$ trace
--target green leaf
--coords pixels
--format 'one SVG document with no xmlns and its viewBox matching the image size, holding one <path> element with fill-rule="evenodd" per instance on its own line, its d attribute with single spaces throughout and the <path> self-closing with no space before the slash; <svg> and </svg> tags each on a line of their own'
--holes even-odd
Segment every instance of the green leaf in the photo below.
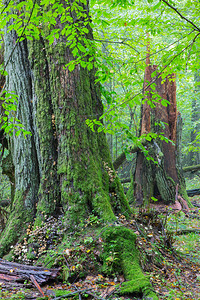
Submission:
<svg viewBox="0 0 200 300">
<path fill-rule="evenodd" d="M 84 46 L 80 43 L 77 43 L 77 46 L 80 51 L 84 53 L 86 52 L 86 50 Z"/>
<path fill-rule="evenodd" d="M 68 69 L 70 72 L 74 70 L 75 66 L 75 64 L 70 64 L 68 67 Z"/>
<path fill-rule="evenodd" d="M 158 201 L 158 199 L 154 197 L 151 197 L 151 198 L 154 202 Z"/>
</svg>

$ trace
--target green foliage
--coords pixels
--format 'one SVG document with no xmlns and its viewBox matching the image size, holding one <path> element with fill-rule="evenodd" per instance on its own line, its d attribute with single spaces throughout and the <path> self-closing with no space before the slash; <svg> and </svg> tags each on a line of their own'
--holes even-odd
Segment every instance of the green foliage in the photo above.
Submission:
<svg viewBox="0 0 200 300">
<path fill-rule="evenodd" d="M 17 43 L 25 39 L 32 40 L 42 38 L 49 42 L 50 46 L 58 42 L 61 37 L 65 37 L 66 43 L 72 54 L 72 59 L 65 67 L 72 72 L 78 66 L 90 70 L 96 67 L 96 81 L 102 84 L 101 90 L 103 97 L 105 114 L 101 117 L 88 119 L 86 122 L 92 130 L 103 131 L 108 135 L 114 134 L 121 144 L 120 151 L 127 151 L 129 145 L 133 143 L 133 137 L 138 136 L 139 116 L 139 110 L 143 97 L 143 76 L 145 67 L 146 47 L 150 40 L 150 58 L 152 64 L 158 65 L 156 77 L 159 71 L 163 80 L 172 73 L 176 73 L 179 82 L 187 79 L 188 74 L 193 74 L 199 67 L 197 51 L 199 47 L 198 16 L 198 9 L 200 4 L 194 1 L 174 1 L 171 8 L 167 1 L 148 0 L 150 1 L 114 0 L 91 1 L 91 17 L 88 13 L 85 0 L 63 1 L 50 0 L 32 1 L 28 0 L 17 3 L 11 0 L 6 7 L 1 1 L 0 27 L 3 35 L 3 29 L 7 24 L 7 31 L 15 30 L 18 36 Z M 20 127 L 20 123 L 7 122 L 5 114 L 3 126 L 9 134 L 17 127 L 16 134 L 28 134 L 28 132 Z M 160 101 L 163 106 L 168 106 L 169 102 L 155 93 L 155 84 L 153 79 L 149 84 L 152 90 L 152 100 L 149 104 L 154 107 L 154 103 Z M 200 151 L 195 142 L 187 147 L 184 139 L 185 151 Z M 57 22 L 58 18 L 64 26 L 61 30 Z M 188 106 L 188 97 L 186 102 L 181 102 L 180 106 Z M 7 63 L 5 61 L 5 67 L 2 71 L 4 76 Z M 149 38 L 145 36 L 145 32 L 149 32 Z M 187 76 L 183 69 L 187 68 Z M 100 122 L 103 118 L 105 126 Z M 177 12 L 181 12 L 182 19 Z M 200 137 L 197 133 L 196 141 Z M 91 31 L 90 26 L 93 30 L 93 38 Z M 180 94 L 178 88 L 178 100 Z"/>
<path fill-rule="evenodd" d="M 17 109 L 18 97 L 13 91 L 13 93 L 4 91 L 3 90 L 0 97 L 0 101 L 2 101 L 3 114 L 0 118 L 1 129 L 3 129 L 6 134 L 13 135 L 13 131 L 17 137 L 22 132 L 24 136 L 24 138 L 27 134 L 31 135 L 31 132 L 24 129 L 24 127 L 21 123 L 19 119 L 15 117 Z"/>
</svg>

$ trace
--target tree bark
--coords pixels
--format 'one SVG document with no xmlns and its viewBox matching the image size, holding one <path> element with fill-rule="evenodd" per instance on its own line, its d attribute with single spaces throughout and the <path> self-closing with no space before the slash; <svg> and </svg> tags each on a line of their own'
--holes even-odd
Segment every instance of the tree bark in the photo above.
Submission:
<svg viewBox="0 0 200 300">
<path fill-rule="evenodd" d="M 162 78 L 158 73 L 154 79 L 152 73 L 156 73 L 157 66 L 151 66 L 149 61 L 147 58 L 147 66 L 145 72 L 144 86 L 145 96 L 145 101 L 142 105 L 141 110 L 141 127 L 140 132 L 142 136 L 151 132 L 159 134 L 162 133 L 167 139 L 172 141 L 175 144 L 161 140 L 153 140 L 147 147 L 149 154 L 157 163 L 156 164 L 146 158 L 142 152 L 138 152 L 137 157 L 136 169 L 134 174 L 129 193 L 129 198 L 134 198 L 138 205 L 150 203 L 152 196 L 162 201 L 167 204 L 175 201 L 176 187 L 177 183 L 179 186 L 179 194 L 188 199 L 186 192 L 184 178 L 183 178 L 180 164 L 179 151 L 179 146 L 181 135 L 181 117 L 177 111 L 176 102 L 176 90 L 175 75 L 171 75 L 162 82 Z M 155 81 L 155 91 L 148 87 L 148 83 L 152 81 L 153 78 Z M 162 103 L 162 99 L 165 99 L 171 103 L 163 106 Z M 157 93 L 156 99 L 154 100 L 154 94 Z"/>
<path fill-rule="evenodd" d="M 61 36 L 50 46 L 45 37 L 41 35 L 40 39 L 28 43 L 25 39 L 17 44 L 12 57 L 7 66 L 7 73 L 6 90 L 15 92 L 19 97 L 17 115 L 26 129 L 33 134 L 25 139 L 22 132 L 18 138 L 14 135 L 10 137 L 9 148 L 14 168 L 15 189 L 12 210 L 5 229 L 2 233 L 0 239 L 0 258 L 9 251 L 11 245 L 16 243 L 26 230 L 30 221 L 33 226 L 39 226 L 48 216 L 63 213 L 63 217 L 73 232 L 79 223 L 88 219 L 90 214 L 98 216 L 103 222 L 116 221 L 116 216 L 120 213 L 128 217 L 131 212 L 128 202 L 124 195 L 122 186 L 114 170 L 106 139 L 105 134 L 93 132 L 86 126 L 85 120 L 89 118 L 94 119 L 102 115 L 103 111 L 99 85 L 95 83 L 95 68 L 89 71 L 79 65 L 71 72 L 64 66 L 74 58 L 70 48 L 66 46 L 66 38 Z M 115 245 L 124 249 L 120 258 L 128 282 L 124 285 L 122 293 L 140 292 L 157 300 L 157 296 L 152 292 L 149 279 L 144 276 L 140 267 L 135 242 L 136 236 L 132 231 L 121 226 L 106 226 L 103 231 L 107 236 L 110 246 Z M 15 31 L 6 31 L 5 38 L 5 56 L 7 60 L 15 45 L 17 38 Z M 55 27 L 63 29 L 64 25 L 58 17 Z M 81 3 L 84 13 L 88 16 L 88 4 Z M 92 31 L 88 24 L 89 33 L 84 37 L 92 40 Z M 62 1 L 64 7 L 73 4 L 73 0 L 69 3 Z M 45 29 L 47 37 L 50 30 L 47 25 Z M 77 18 L 72 22 L 78 24 Z M 116 238 L 116 243 L 111 237 Z"/>
<path fill-rule="evenodd" d="M 31 131 L 32 135 L 24 138 L 22 132 L 18 138 L 14 135 L 10 137 L 9 148 L 13 165 L 15 185 L 13 205 L 9 220 L 0 240 L 0 256 L 9 251 L 10 245 L 16 242 L 22 232 L 26 230 L 28 223 L 36 218 L 35 225 L 40 223 L 47 215 L 58 214 L 60 209 L 65 212 L 65 217 L 71 220 L 71 224 L 76 223 L 93 213 L 106 221 L 115 219 L 115 214 L 120 212 L 129 215 L 130 209 L 119 180 L 114 171 L 108 147 L 104 133 L 94 134 L 85 124 L 86 118 L 94 118 L 103 114 L 103 107 L 101 102 L 99 85 L 95 83 L 95 69 L 89 71 L 77 65 L 72 73 L 64 68 L 65 64 L 72 60 L 73 56 L 70 49 L 66 47 L 66 39 L 61 37 L 50 46 L 45 38 L 31 42 L 23 41 L 18 43 L 7 66 L 8 75 L 6 81 L 6 90 L 15 92 L 19 97 L 17 112 L 17 118 L 20 119 L 26 130 Z M 16 43 L 17 37 L 15 31 L 5 31 L 5 61 L 7 61 Z M 64 25 L 58 21 L 55 27 L 62 28 Z M 86 37 L 92 39 L 91 29 L 89 27 L 89 33 Z M 83 4 L 83 8 L 88 15 L 88 7 Z M 48 36 L 48 28 L 45 32 Z"/>
</svg>

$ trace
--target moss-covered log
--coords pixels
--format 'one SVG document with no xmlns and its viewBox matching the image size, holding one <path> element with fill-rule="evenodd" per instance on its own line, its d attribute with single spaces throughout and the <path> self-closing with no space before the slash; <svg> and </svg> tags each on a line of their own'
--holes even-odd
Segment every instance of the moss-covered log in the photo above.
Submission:
<svg viewBox="0 0 200 300">
<path fill-rule="evenodd" d="M 200 170 L 200 165 L 191 165 L 193 166 L 189 166 L 183 167 L 183 172 L 195 172 Z"/>
<path fill-rule="evenodd" d="M 148 299 L 157 300 L 158 298 L 155 293 L 154 293 L 148 277 L 144 275 L 140 267 L 139 260 L 139 255 L 138 251 L 135 246 L 136 235 L 129 229 L 125 228 L 121 226 L 114 226 L 109 228 L 102 233 L 106 243 L 104 249 L 104 259 L 106 265 L 106 257 L 107 258 L 114 253 L 115 253 L 114 267 L 119 273 L 123 272 L 127 281 L 123 283 L 120 289 L 120 292 L 122 295 L 127 294 L 133 294 L 140 295 L 142 294 L 143 298 Z M 107 265 L 104 268 L 108 268 Z"/>
</svg>

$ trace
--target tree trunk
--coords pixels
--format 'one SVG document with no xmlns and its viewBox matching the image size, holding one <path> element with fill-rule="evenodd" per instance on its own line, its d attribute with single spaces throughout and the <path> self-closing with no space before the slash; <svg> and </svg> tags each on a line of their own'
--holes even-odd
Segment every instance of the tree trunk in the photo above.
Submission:
<svg viewBox="0 0 200 300">
<path fill-rule="evenodd" d="M 11 214 L 5 228 L 0 237 L 0 257 L 10 251 L 10 246 L 17 242 L 26 230 L 30 222 L 35 226 L 40 226 L 42 221 L 51 215 L 56 215 L 62 212 L 74 232 L 74 226 L 88 218 L 91 213 L 105 221 L 115 221 L 119 213 L 129 217 L 131 211 L 129 205 L 124 195 L 122 187 L 113 167 L 105 134 L 93 132 L 86 126 L 85 120 L 89 118 L 94 119 L 103 114 L 103 107 L 101 102 L 99 85 L 95 83 L 95 68 L 89 71 L 79 65 L 71 72 L 64 66 L 73 59 L 70 47 L 66 47 L 66 38 L 62 36 L 55 40 L 51 47 L 44 37 L 40 36 L 40 39 L 27 42 L 26 39 L 16 45 L 17 37 L 15 31 L 5 31 L 5 61 L 14 52 L 7 65 L 7 71 L 6 90 L 15 92 L 19 97 L 17 115 L 26 129 L 33 134 L 25 139 L 22 132 L 18 138 L 14 135 L 10 138 L 9 147 L 14 173 L 15 190 Z M 129 281 L 123 288 L 123 293 L 137 291 L 141 292 L 146 296 L 150 295 L 154 299 L 158 299 L 152 291 L 149 281 L 141 271 L 135 243 L 136 235 L 130 230 L 123 227 L 113 225 L 114 229 L 104 230 L 105 235 L 110 236 L 114 235 L 116 242 L 109 238 L 109 243 L 124 247 L 120 262 L 124 267 L 125 275 Z M 54 28 L 63 28 L 65 24 L 61 23 L 59 17 Z M 88 25 L 89 32 L 85 37 L 91 40 L 93 35 Z M 88 5 L 82 4 L 84 12 L 88 15 Z M 51 29 L 45 28 L 47 36 Z M 67 1 L 63 1 L 63 5 L 68 6 Z M 73 23 L 79 24 L 76 17 Z M 125 244 L 130 245 L 126 251 Z"/>
<path fill-rule="evenodd" d="M 167 204 L 175 201 L 176 187 L 178 183 L 179 187 L 179 194 L 188 199 L 186 192 L 184 179 L 182 175 L 179 156 L 180 150 L 179 148 L 181 135 L 181 119 L 180 115 L 177 111 L 176 102 L 176 88 L 175 77 L 173 74 L 162 82 L 162 78 L 157 74 L 154 78 L 151 74 L 156 72 L 157 66 L 151 66 L 147 57 L 147 66 L 145 71 L 144 90 L 146 95 L 145 97 L 145 101 L 141 108 L 141 127 L 140 132 L 142 136 L 151 132 L 159 134 L 163 133 L 163 135 L 174 143 L 163 141 L 165 140 L 152 140 L 147 147 L 149 154 L 157 163 L 157 164 L 147 159 L 141 151 L 137 153 L 137 159 L 136 168 L 129 193 L 129 198 L 134 198 L 138 205 L 150 203 L 152 197 L 162 201 Z M 155 90 L 152 90 L 147 84 L 154 79 L 155 85 Z M 166 99 L 170 104 L 161 105 L 162 99 Z M 158 96 L 155 103 L 153 96 L 156 92 Z"/>
<path fill-rule="evenodd" d="M 105 220 L 115 219 L 115 214 L 120 213 L 129 214 L 130 209 L 118 179 L 114 171 L 108 147 L 104 133 L 97 134 L 92 132 L 85 124 L 86 118 L 95 118 L 102 115 L 103 109 L 100 97 L 100 90 L 98 84 L 95 84 L 95 70 L 88 71 L 79 65 L 71 72 L 64 68 L 65 64 L 73 59 L 70 49 L 66 47 L 66 39 L 61 37 L 50 46 L 44 38 L 40 37 L 40 40 L 35 40 L 31 43 L 24 40 L 17 45 L 7 66 L 6 90 L 15 92 L 19 97 L 17 115 L 26 130 L 31 131 L 32 135 L 24 138 L 22 132 L 18 138 L 14 135 L 10 138 L 9 147 L 13 166 L 15 183 L 14 200 L 10 217 L 7 225 L 0 239 L 0 252 L 1 256 L 9 250 L 9 246 L 17 241 L 21 232 L 27 228 L 28 223 L 36 217 L 35 224 L 39 224 L 46 215 L 57 214 L 60 208 L 65 212 L 65 216 L 70 219 L 72 224 L 78 222 L 86 217 L 92 212 Z M 17 38 L 15 31 L 7 31 L 5 35 L 5 61 L 7 61 L 15 45 Z M 65 26 L 58 21 L 56 27 Z M 88 35 L 92 38 L 91 31 Z M 88 8 L 83 7 L 88 12 Z"/>
</svg>

